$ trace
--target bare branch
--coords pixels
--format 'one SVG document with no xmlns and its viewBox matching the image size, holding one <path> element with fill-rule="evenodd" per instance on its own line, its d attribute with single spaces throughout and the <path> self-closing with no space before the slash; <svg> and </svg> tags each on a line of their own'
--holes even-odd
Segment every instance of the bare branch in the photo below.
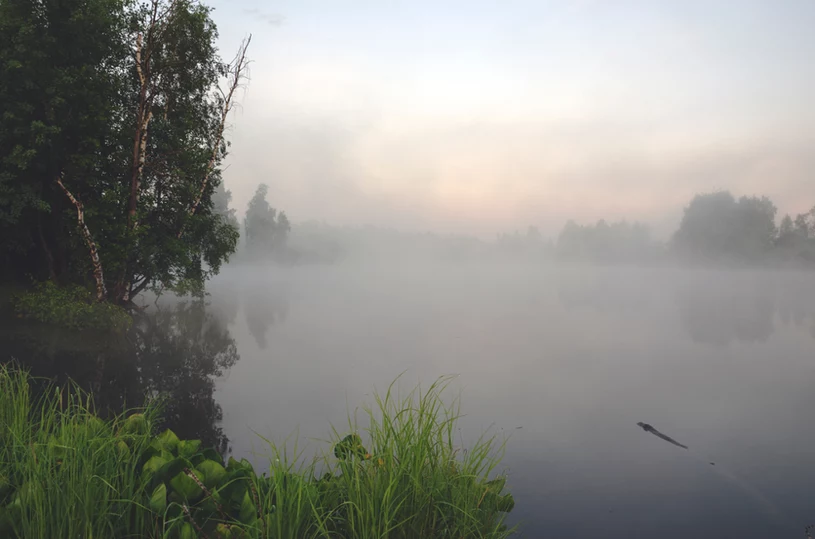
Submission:
<svg viewBox="0 0 815 539">
<path fill-rule="evenodd" d="M 248 61 L 246 54 L 252 38 L 251 33 L 248 38 L 242 42 L 235 57 L 228 67 L 229 78 L 228 87 L 221 112 L 220 121 L 216 130 L 216 134 L 208 164 L 197 196 L 190 208 L 188 213 L 191 218 L 196 212 L 202 200 L 218 158 L 218 154 L 223 140 L 228 115 L 234 105 L 235 92 L 241 87 L 243 81 L 248 78 Z M 181 238 L 184 229 L 183 224 L 176 237 Z"/>
</svg>

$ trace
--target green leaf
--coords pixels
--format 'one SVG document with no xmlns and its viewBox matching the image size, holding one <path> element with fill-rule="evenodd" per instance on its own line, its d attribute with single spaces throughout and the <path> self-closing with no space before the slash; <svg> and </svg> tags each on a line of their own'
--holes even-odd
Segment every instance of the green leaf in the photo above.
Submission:
<svg viewBox="0 0 815 539">
<path fill-rule="evenodd" d="M 211 460 L 206 460 L 198 465 L 196 469 L 203 473 L 204 477 L 204 483 L 207 488 L 211 490 L 216 487 L 219 486 L 226 477 L 227 473 L 225 468 L 218 463 Z"/>
<path fill-rule="evenodd" d="M 334 453 L 335 457 L 342 460 L 346 460 L 352 457 L 356 457 L 362 459 L 367 455 L 367 450 L 363 447 L 361 437 L 356 434 L 348 434 L 334 446 Z"/>
<path fill-rule="evenodd" d="M 174 493 L 178 494 L 182 500 L 189 502 L 196 502 L 203 494 L 203 492 L 195 480 L 188 476 L 184 471 L 174 476 L 170 481 L 170 486 Z M 203 478 L 202 474 L 196 470 L 190 471 L 201 481 Z"/>
<path fill-rule="evenodd" d="M 201 453 L 206 459 L 214 461 L 223 466 L 224 462 L 222 456 L 214 449 L 209 447 L 202 450 Z"/>
<path fill-rule="evenodd" d="M 198 450 L 201 444 L 201 440 L 185 440 L 178 443 L 178 455 L 188 459 L 192 457 Z"/>
<path fill-rule="evenodd" d="M 221 487 L 219 487 L 219 494 L 223 500 L 222 503 L 228 503 L 230 506 L 239 507 L 248 488 L 248 479 L 242 476 L 236 477 L 233 475 L 237 472 L 228 472 L 227 479 Z"/>
<path fill-rule="evenodd" d="M 185 459 L 180 457 L 169 459 L 156 473 L 156 478 L 160 481 L 167 481 L 181 472 L 186 468 L 192 468 L 191 463 Z"/>
<path fill-rule="evenodd" d="M 145 417 L 142 413 L 134 413 L 127 418 L 124 422 L 121 429 L 124 434 L 140 434 L 144 435 L 149 433 L 149 426 Z"/>
<path fill-rule="evenodd" d="M 510 494 L 507 494 L 498 498 L 497 507 L 498 511 L 505 512 L 507 513 L 512 511 L 515 505 L 514 497 Z"/>
<path fill-rule="evenodd" d="M 491 492 L 499 495 L 504 488 L 507 480 L 506 476 L 503 476 L 486 482 L 487 489 Z"/>
<path fill-rule="evenodd" d="M 142 469 L 142 475 L 149 474 L 151 477 L 156 475 L 161 468 L 166 465 L 167 461 L 166 459 L 159 455 L 157 455 L 150 458 L 144 465 Z"/>
<path fill-rule="evenodd" d="M 169 428 L 156 437 L 157 442 L 159 443 L 160 447 L 174 454 L 179 444 L 179 438 Z"/>
<path fill-rule="evenodd" d="M 257 510 L 248 492 L 246 492 L 240 506 L 238 518 L 239 521 L 244 524 L 251 524 L 257 517 Z"/>
<path fill-rule="evenodd" d="M 198 539 L 197 533 L 191 523 L 185 521 L 180 528 L 179 539 Z"/>
<path fill-rule="evenodd" d="M 225 523 L 219 523 L 216 527 L 215 533 L 215 537 L 219 539 L 232 539 L 233 537 L 232 531 L 232 527 Z"/>
<path fill-rule="evenodd" d="M 156 487 L 150 497 L 149 506 L 151 510 L 162 515 L 166 509 L 167 501 L 167 492 L 166 485 L 163 483 Z"/>
<path fill-rule="evenodd" d="M 130 453 L 130 449 L 124 440 L 119 440 L 116 444 L 116 448 L 119 454 L 120 458 L 124 461 L 128 460 Z"/>
</svg>

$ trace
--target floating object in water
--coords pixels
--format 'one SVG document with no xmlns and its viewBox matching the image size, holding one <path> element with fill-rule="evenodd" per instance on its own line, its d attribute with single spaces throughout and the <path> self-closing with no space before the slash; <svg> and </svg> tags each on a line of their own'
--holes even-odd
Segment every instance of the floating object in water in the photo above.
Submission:
<svg viewBox="0 0 815 539">
<path fill-rule="evenodd" d="M 679 447 L 683 448 L 687 450 L 688 447 L 665 435 L 660 432 L 653 427 L 649 424 L 641 422 L 638 422 L 637 425 L 647 432 L 651 433 L 662 439 Z"/>
</svg>

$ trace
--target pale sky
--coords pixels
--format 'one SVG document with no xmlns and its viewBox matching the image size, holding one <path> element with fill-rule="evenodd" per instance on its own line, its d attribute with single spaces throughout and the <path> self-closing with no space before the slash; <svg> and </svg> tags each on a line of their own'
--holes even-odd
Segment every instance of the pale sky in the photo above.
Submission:
<svg viewBox="0 0 815 539">
<path fill-rule="evenodd" d="M 315 219 L 339 225 L 373 224 L 404 229 L 492 236 L 496 233 L 535 224 L 546 234 L 555 234 L 569 217 L 581 222 L 626 218 L 649 222 L 658 236 L 667 236 L 677 224 L 684 204 L 697 192 L 728 188 L 736 195 L 767 194 L 783 212 L 802 212 L 815 203 L 815 0 L 620 0 L 529 1 L 379 0 L 212 0 L 223 57 L 231 57 L 242 37 L 252 32 L 251 82 L 232 121 L 230 166 L 223 176 L 241 214 L 258 183 L 268 183 L 270 204 L 286 211 L 294 222 Z"/>
</svg>

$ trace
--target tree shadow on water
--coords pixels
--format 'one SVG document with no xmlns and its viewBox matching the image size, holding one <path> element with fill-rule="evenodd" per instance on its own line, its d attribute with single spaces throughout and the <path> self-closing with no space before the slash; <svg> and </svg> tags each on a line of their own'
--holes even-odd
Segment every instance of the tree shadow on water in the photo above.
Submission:
<svg viewBox="0 0 815 539">
<path fill-rule="evenodd" d="M 245 289 L 243 306 L 247 324 L 250 333 L 261 350 L 265 350 L 268 346 L 267 332 L 271 327 L 284 321 L 288 315 L 289 305 L 286 296 L 272 289 L 260 287 L 256 289 Z"/>
<path fill-rule="evenodd" d="M 147 398 L 159 399 L 162 404 L 162 428 L 170 428 L 182 438 L 200 439 L 205 444 L 227 454 L 229 442 L 220 425 L 223 415 L 221 407 L 214 398 L 215 380 L 240 360 L 236 345 L 224 322 L 208 313 L 205 302 L 194 300 L 137 313 L 131 330 L 125 335 L 114 336 L 64 330 L 23 321 L 12 321 L 0 328 L 0 361 L 16 361 L 37 377 L 54 381 L 61 387 L 72 381 L 82 388 L 93 392 L 97 409 L 102 416 L 143 405 Z"/>
</svg>

